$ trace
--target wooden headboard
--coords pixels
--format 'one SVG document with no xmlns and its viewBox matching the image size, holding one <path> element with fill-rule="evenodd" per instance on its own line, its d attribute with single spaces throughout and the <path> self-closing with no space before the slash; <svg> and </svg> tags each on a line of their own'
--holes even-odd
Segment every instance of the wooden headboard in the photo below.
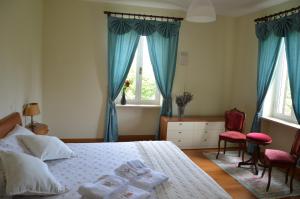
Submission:
<svg viewBox="0 0 300 199">
<path fill-rule="evenodd" d="M 22 122 L 20 114 L 17 112 L 15 112 L 5 117 L 0 120 L 0 138 L 4 138 L 15 126 L 17 124 L 22 125 Z"/>
</svg>

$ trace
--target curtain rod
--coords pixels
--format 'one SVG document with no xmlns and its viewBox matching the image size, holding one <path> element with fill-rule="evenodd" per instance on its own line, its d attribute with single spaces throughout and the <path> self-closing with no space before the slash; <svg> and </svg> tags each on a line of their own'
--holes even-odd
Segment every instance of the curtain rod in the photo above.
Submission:
<svg viewBox="0 0 300 199">
<path fill-rule="evenodd" d="M 278 18 L 284 17 L 290 14 L 294 14 L 300 11 L 300 6 L 299 6 L 297 7 L 296 7 L 286 10 L 270 15 L 255 19 L 254 21 L 258 23 L 259 22 L 263 22 L 271 20 L 275 18 L 276 17 L 280 17 Z"/>
<path fill-rule="evenodd" d="M 138 17 L 151 18 L 157 19 L 155 18 L 164 19 L 169 19 L 177 21 L 182 21 L 183 19 L 184 18 L 176 17 L 160 16 L 156 15 L 152 15 L 140 14 L 128 13 L 116 12 L 104 11 L 104 15 L 105 14 L 109 16 L 113 14 L 114 15 L 121 15 L 123 18 L 123 15 Z"/>
</svg>

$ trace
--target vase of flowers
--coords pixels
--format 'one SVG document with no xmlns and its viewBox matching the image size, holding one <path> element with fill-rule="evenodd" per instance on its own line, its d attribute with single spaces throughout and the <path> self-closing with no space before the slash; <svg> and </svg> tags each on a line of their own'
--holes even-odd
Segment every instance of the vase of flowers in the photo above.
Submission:
<svg viewBox="0 0 300 199">
<path fill-rule="evenodd" d="M 181 121 L 182 116 L 184 115 L 184 111 L 187 104 L 193 99 L 193 95 L 189 92 L 184 91 L 182 95 L 176 96 L 176 102 L 178 109 L 178 117 Z"/>
<path fill-rule="evenodd" d="M 129 80 L 126 80 L 123 86 L 122 91 L 122 95 L 120 103 L 123 105 L 126 105 L 126 91 L 129 87 L 131 83 L 130 82 Z"/>
</svg>

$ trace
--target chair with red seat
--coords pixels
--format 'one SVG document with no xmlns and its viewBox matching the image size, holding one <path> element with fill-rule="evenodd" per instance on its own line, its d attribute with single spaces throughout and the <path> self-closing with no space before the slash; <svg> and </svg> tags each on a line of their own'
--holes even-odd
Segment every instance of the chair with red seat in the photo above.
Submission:
<svg viewBox="0 0 300 199">
<path fill-rule="evenodd" d="M 285 183 L 287 184 L 288 180 L 288 176 L 291 169 L 290 190 L 291 193 L 293 190 L 293 180 L 297 163 L 300 156 L 300 131 L 299 129 L 297 133 L 296 133 L 294 142 L 291 149 L 290 153 L 284 151 L 272 149 L 266 149 L 264 155 L 264 169 L 261 177 L 263 177 L 267 167 L 268 169 L 268 182 L 267 186 L 266 191 L 268 191 L 270 186 L 271 181 L 271 177 L 272 167 L 278 167 L 286 169 Z"/>
<path fill-rule="evenodd" d="M 239 156 L 240 158 L 241 150 L 243 150 L 242 157 L 243 161 L 244 159 L 244 149 L 246 145 L 246 135 L 242 133 L 243 131 L 245 119 L 245 113 L 238 110 L 238 109 L 235 108 L 233 109 L 225 112 L 225 130 L 227 130 L 219 135 L 218 148 L 218 152 L 216 156 L 217 160 L 220 152 L 220 144 L 223 139 L 224 143 L 224 155 L 226 152 L 226 148 L 227 142 L 236 143 L 240 144 L 239 145 Z"/>
</svg>

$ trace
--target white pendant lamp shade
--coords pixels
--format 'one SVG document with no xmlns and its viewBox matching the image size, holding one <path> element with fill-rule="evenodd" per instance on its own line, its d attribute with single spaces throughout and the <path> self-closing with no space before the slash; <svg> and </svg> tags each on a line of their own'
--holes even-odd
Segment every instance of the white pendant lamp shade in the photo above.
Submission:
<svg viewBox="0 0 300 199">
<path fill-rule="evenodd" d="M 192 22 L 205 23 L 212 22 L 216 20 L 216 15 L 214 7 L 211 1 L 209 0 L 192 0 L 192 1 L 187 11 L 186 20 Z"/>
</svg>

